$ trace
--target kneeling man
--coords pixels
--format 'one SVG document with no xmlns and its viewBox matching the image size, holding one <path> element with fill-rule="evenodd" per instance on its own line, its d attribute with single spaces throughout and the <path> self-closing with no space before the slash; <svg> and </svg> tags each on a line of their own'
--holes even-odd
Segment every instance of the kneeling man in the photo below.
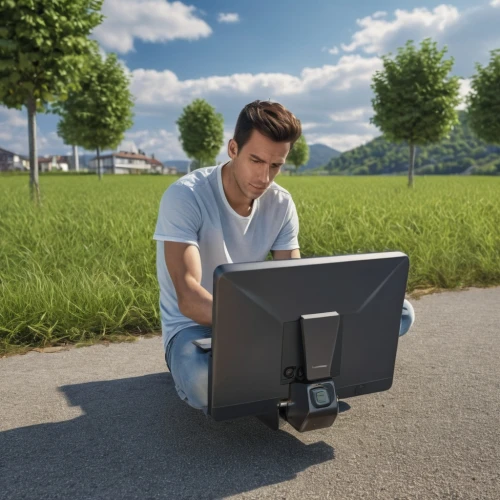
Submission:
<svg viewBox="0 0 500 500">
<path fill-rule="evenodd" d="M 160 310 L 166 363 L 173 377 L 177 394 L 191 406 L 207 413 L 209 354 L 192 344 L 192 340 L 211 336 L 213 273 L 217 266 L 228 263 L 264 261 L 271 250 L 274 259 L 300 258 L 298 239 L 299 223 L 295 205 L 289 192 L 274 182 L 291 149 L 302 133 L 301 122 L 280 103 L 257 100 L 245 106 L 238 117 L 233 138 L 228 143 L 229 161 L 224 164 L 202 168 L 182 177 L 168 187 L 161 200 L 154 238 L 157 242 L 157 272 L 160 289 Z M 405 300 L 401 323 L 400 336 L 408 331 L 414 319 L 412 305 Z"/>
</svg>

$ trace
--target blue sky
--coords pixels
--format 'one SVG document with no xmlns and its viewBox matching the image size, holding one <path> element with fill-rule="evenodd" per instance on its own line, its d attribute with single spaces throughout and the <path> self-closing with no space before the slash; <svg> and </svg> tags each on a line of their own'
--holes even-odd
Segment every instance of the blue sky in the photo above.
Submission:
<svg viewBox="0 0 500 500">
<path fill-rule="evenodd" d="M 500 47 L 500 0 L 456 0 L 450 3 L 435 1 L 359 1 L 351 3 L 328 0 L 253 0 L 249 1 L 199 0 L 188 2 L 169 2 L 165 0 L 105 0 L 103 10 L 107 19 L 93 34 L 105 52 L 116 52 L 131 75 L 131 89 L 136 100 L 134 125 L 127 133 L 123 148 L 135 145 L 162 160 L 186 158 L 179 142 L 175 122 L 186 105 L 197 97 L 203 97 L 223 114 L 225 122 L 225 142 L 217 161 L 225 161 L 225 151 L 239 112 L 244 105 L 256 99 L 271 99 L 282 103 L 301 119 L 308 144 L 319 143 L 344 151 L 369 141 L 381 133 L 369 123 L 372 93 L 370 87 L 371 75 L 381 67 L 380 55 L 395 51 L 409 39 L 418 41 L 431 36 L 441 46 L 446 45 L 455 60 L 454 73 L 464 78 L 463 95 L 468 91 L 468 80 L 474 71 L 474 62 L 487 63 L 490 50 Z M 0 108 L 0 147 L 24 153 L 28 150 L 25 112 Z M 57 116 L 40 115 L 38 119 L 39 154 L 67 154 L 70 150 L 56 135 Z"/>
</svg>

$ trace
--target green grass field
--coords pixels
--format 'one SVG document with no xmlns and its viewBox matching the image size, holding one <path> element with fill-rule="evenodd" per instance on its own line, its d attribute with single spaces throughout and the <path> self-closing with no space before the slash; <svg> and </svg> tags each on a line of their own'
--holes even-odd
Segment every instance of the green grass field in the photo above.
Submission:
<svg viewBox="0 0 500 500">
<path fill-rule="evenodd" d="M 42 175 L 40 179 L 43 206 L 38 210 L 29 203 L 28 176 L 0 176 L 0 353 L 65 343 L 83 344 L 103 339 L 132 338 L 133 334 L 157 331 L 160 327 L 155 259 L 155 243 L 152 239 L 161 195 L 174 178 L 155 176 L 106 176 L 100 183 L 95 176 L 75 175 Z M 407 189 L 405 177 L 299 177 L 278 177 L 277 181 L 291 192 L 298 208 L 301 229 L 299 238 L 302 256 L 350 254 L 360 252 L 401 250 L 410 256 L 410 272 L 407 291 L 430 288 L 455 288 L 500 284 L 500 177 L 416 177 L 414 190 Z"/>
</svg>

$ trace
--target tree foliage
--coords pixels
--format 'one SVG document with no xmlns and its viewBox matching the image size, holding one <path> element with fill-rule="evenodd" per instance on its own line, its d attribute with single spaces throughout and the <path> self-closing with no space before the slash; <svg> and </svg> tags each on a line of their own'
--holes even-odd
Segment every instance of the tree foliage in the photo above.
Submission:
<svg viewBox="0 0 500 500">
<path fill-rule="evenodd" d="M 64 98 L 69 91 L 77 89 L 79 75 L 82 71 L 92 43 L 87 37 L 102 20 L 102 16 L 99 12 L 103 0 L 0 0 L 0 101 L 7 106 L 19 109 L 26 105 L 28 98 L 35 98 L 37 105 L 37 111 L 46 110 L 46 104 L 58 98 Z"/>
<path fill-rule="evenodd" d="M 216 113 L 215 108 L 203 99 L 196 99 L 184 108 L 182 113 L 177 122 L 180 133 L 179 139 L 186 154 L 189 158 L 197 160 L 196 164 L 199 166 L 215 164 L 217 155 L 222 147 L 224 140 L 224 123 L 222 114 Z"/>
<path fill-rule="evenodd" d="M 87 70 L 80 81 L 81 89 L 77 92 L 71 92 L 65 101 L 56 104 L 52 109 L 62 116 L 57 128 L 58 133 L 66 144 L 75 144 L 89 150 L 98 150 L 114 149 L 122 142 L 125 133 L 133 124 L 133 99 L 129 88 L 130 80 L 124 68 L 118 60 L 116 54 L 110 53 L 104 59 L 96 49 L 89 58 L 87 64 Z"/>
<path fill-rule="evenodd" d="M 416 48 L 411 40 L 402 48 L 398 49 L 398 53 L 393 60 L 389 55 L 383 57 L 383 70 L 376 72 L 373 78 L 372 86 L 375 96 L 372 102 L 375 114 L 371 120 L 383 133 L 388 140 L 398 143 L 405 141 L 410 147 L 409 186 L 413 184 L 413 171 L 414 147 L 428 145 L 439 141 L 448 135 L 452 128 L 458 121 L 456 108 L 460 102 L 459 90 L 460 86 L 459 77 L 448 77 L 453 65 L 453 59 L 443 60 L 447 48 L 438 51 L 436 43 L 427 38 L 422 43 L 420 49 Z"/>
<path fill-rule="evenodd" d="M 485 68 L 476 63 L 476 74 L 472 76 L 471 85 L 471 92 L 467 98 L 468 110 L 471 128 L 476 135 L 484 141 L 494 144 L 500 145 L 500 48 L 491 52 L 490 62 Z"/>
<path fill-rule="evenodd" d="M 309 160 L 309 147 L 307 144 L 305 137 L 302 134 L 295 143 L 293 147 L 288 154 L 286 161 L 287 164 L 296 166 L 295 167 L 296 172 L 299 167 L 306 164 Z"/>
<path fill-rule="evenodd" d="M 30 162 L 30 184 L 32 196 L 39 201 L 38 168 L 36 149 L 36 111 L 45 112 L 48 103 L 65 98 L 69 92 L 77 90 L 79 77 L 84 68 L 85 60 L 93 43 L 87 38 L 93 29 L 102 22 L 100 11 L 103 0 L 0 0 L 0 103 L 10 108 L 20 109 L 25 105 L 28 111 Z"/>
</svg>

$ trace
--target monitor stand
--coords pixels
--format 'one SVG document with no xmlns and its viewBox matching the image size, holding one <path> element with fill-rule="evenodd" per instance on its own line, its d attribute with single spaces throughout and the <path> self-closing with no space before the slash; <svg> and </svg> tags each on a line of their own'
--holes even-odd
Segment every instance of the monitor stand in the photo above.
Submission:
<svg viewBox="0 0 500 500">
<path fill-rule="evenodd" d="M 290 423 L 297 431 L 302 432 L 329 427 L 333 424 L 339 412 L 339 404 L 333 380 L 331 376 L 332 364 L 339 329 L 340 317 L 337 311 L 317 314 L 302 315 L 300 319 L 302 341 L 304 356 L 304 381 L 296 381 L 290 384 L 290 390 L 289 399 L 278 403 L 276 410 L 267 414 L 257 416 L 261 421 L 274 430 L 278 430 L 280 416 Z"/>
</svg>

